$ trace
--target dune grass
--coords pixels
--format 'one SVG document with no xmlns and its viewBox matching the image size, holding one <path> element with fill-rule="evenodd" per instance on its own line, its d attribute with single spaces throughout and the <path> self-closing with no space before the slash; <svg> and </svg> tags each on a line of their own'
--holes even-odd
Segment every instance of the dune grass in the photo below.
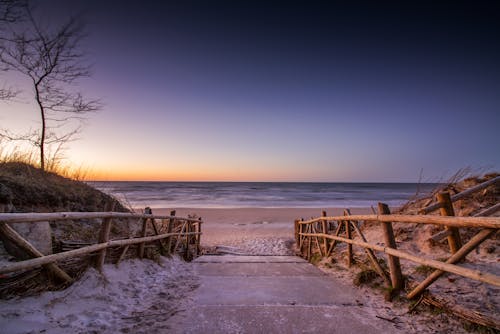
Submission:
<svg viewBox="0 0 500 334">
<path fill-rule="evenodd" d="M 74 180 L 81 181 L 85 181 L 90 174 L 90 169 L 83 166 L 75 166 L 68 161 L 60 154 L 60 150 L 55 150 L 53 153 L 51 150 L 46 158 L 45 167 L 46 172 L 52 173 Z M 19 163 L 29 165 L 39 169 L 40 165 L 38 152 L 33 148 L 7 143 L 0 140 L 0 164 L 13 163 Z"/>
</svg>

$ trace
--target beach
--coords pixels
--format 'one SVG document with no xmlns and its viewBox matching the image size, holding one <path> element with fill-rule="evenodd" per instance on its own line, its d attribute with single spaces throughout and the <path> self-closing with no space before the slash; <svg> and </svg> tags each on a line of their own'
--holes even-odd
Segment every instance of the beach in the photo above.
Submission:
<svg viewBox="0 0 500 334">
<path fill-rule="evenodd" d="M 202 247 L 211 248 L 218 246 L 228 246 L 237 248 L 246 253 L 253 254 L 286 255 L 294 254 L 292 248 L 294 241 L 294 220 L 302 218 L 306 219 L 321 216 L 323 209 L 330 215 L 343 215 L 343 208 L 228 208 L 224 209 L 202 208 L 181 208 L 176 210 L 176 216 L 183 217 L 192 216 L 201 217 L 203 222 L 201 243 Z M 365 214 L 372 211 L 367 208 L 355 208 L 350 211 L 354 214 Z M 169 214 L 172 209 L 153 209 L 154 214 Z"/>
<path fill-rule="evenodd" d="M 115 333 L 178 332 L 180 324 L 189 318 L 189 309 L 193 305 L 192 297 L 200 283 L 190 264 L 176 257 L 168 258 L 161 257 L 158 262 L 134 259 L 123 261 L 120 265 L 106 264 L 102 274 L 91 268 L 76 282 L 66 290 L 46 292 L 36 296 L 2 301 L 0 305 L 0 327 L 8 333 L 65 333 L 69 331 L 76 333 Z M 342 215 L 343 208 L 251 208 L 227 209 L 185 208 L 176 210 L 176 217 L 195 216 L 203 218 L 201 245 L 205 251 L 215 250 L 255 255 L 294 255 L 294 219 L 319 217 L 324 209 L 330 215 Z M 433 315 L 440 320 L 430 324 L 428 313 L 409 314 L 406 303 L 385 301 L 382 291 L 374 291 L 368 287 L 354 287 L 352 283 L 356 270 L 348 270 L 339 254 L 345 245 L 339 245 L 334 266 L 320 266 L 321 270 L 342 284 L 358 290 L 363 297 L 362 302 L 371 316 L 391 320 L 388 325 L 402 332 L 441 333 L 466 333 L 458 321 L 443 314 Z M 169 214 L 172 208 L 154 209 L 155 214 Z M 352 209 L 353 214 L 371 213 L 371 209 Z"/>
</svg>

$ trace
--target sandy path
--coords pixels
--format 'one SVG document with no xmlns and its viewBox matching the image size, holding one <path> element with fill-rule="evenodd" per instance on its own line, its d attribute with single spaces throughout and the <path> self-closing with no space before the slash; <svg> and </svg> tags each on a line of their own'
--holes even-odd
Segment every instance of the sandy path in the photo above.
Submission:
<svg viewBox="0 0 500 334">
<path fill-rule="evenodd" d="M 177 322 L 190 317 L 190 312 L 193 308 L 193 291 L 199 286 L 200 282 L 191 265 L 178 259 L 162 259 L 161 266 L 149 260 L 124 261 L 118 269 L 113 265 L 105 265 L 104 276 L 91 269 L 80 280 L 64 291 L 48 292 L 32 297 L 0 301 L 0 332 L 6 333 L 169 333 L 179 326 Z M 300 217 L 307 218 L 321 215 L 321 209 L 185 209 L 177 210 L 177 216 L 198 215 L 204 219 L 202 242 L 204 247 L 227 246 L 249 254 L 284 255 L 294 254 L 291 248 L 293 241 L 293 220 Z M 383 293 L 365 288 L 352 287 L 361 293 L 366 312 L 372 312 L 371 316 L 392 319 L 387 325 L 396 324 L 398 329 L 411 333 L 466 333 L 460 323 L 442 314 L 432 316 L 426 313 L 411 315 L 407 314 L 407 304 L 384 302 Z M 340 261 L 331 268 L 322 268 L 332 277 L 351 287 L 355 271 L 346 269 Z M 341 209 L 328 209 L 328 215 L 341 215 Z M 153 213 L 164 214 L 170 211 L 155 209 Z M 353 213 L 366 213 L 370 210 L 353 210 Z"/>
<path fill-rule="evenodd" d="M 104 265 L 104 276 L 93 269 L 89 269 L 80 280 L 64 291 L 46 292 L 36 296 L 19 299 L 2 300 L 0 304 L 0 332 L 12 334 L 23 333 L 147 333 L 168 331 L 168 321 L 171 316 L 186 310 L 184 306 L 187 296 L 200 284 L 193 275 L 191 266 L 178 258 L 169 259 L 161 258 L 161 264 L 148 260 L 130 260 L 122 262 L 119 268 L 111 264 Z"/>
</svg>

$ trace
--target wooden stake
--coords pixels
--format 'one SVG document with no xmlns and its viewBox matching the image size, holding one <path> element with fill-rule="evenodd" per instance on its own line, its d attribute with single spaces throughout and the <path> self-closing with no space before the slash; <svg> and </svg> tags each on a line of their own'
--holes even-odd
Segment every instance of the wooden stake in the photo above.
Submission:
<svg viewBox="0 0 500 334">
<path fill-rule="evenodd" d="M 141 237 L 145 237 L 147 232 L 147 223 L 149 218 L 143 218 L 142 221 L 142 226 Z M 138 249 L 138 256 L 141 260 L 144 257 L 144 253 L 145 243 L 143 242 L 144 243 L 140 243 Z M 148 207 L 147 206 L 144 213 L 148 215 L 151 214 L 151 209 Z"/>
<path fill-rule="evenodd" d="M 362 241 L 352 240 L 332 235 L 317 234 L 316 236 L 330 238 L 328 239 L 349 243 L 363 247 L 368 248 L 417 263 L 425 265 L 441 270 L 463 276 L 468 278 L 500 287 L 500 276 L 477 270 L 470 269 L 451 264 L 441 262 L 435 260 L 422 258 L 417 256 L 388 247 L 371 244 Z M 314 234 L 308 234 L 308 236 L 314 236 Z M 0 267 L 0 274 L 2 271 Z"/>
<path fill-rule="evenodd" d="M 462 247 L 445 262 L 449 264 L 453 264 L 458 262 L 465 258 L 467 254 L 468 254 L 477 247 L 484 241 L 493 235 L 497 230 L 488 229 L 484 229 L 477 234 L 472 238 Z M 424 290 L 441 276 L 445 272 L 441 270 L 436 270 L 430 275 L 407 295 L 408 299 L 414 298 L 420 295 Z"/>
<path fill-rule="evenodd" d="M 99 234 L 98 243 L 103 243 L 108 241 L 111 227 L 112 223 L 112 218 L 104 218 L 101 224 L 101 228 Z M 102 272 L 106 254 L 107 249 L 102 249 L 98 254 L 95 260 L 95 266 L 98 271 Z M 107 202 L 104 211 L 113 211 L 115 206 L 115 202 Z"/>
<path fill-rule="evenodd" d="M 182 241 L 181 236 L 181 235 L 185 233 L 182 232 L 186 232 L 187 234 L 186 227 L 187 222 L 184 222 L 182 225 L 182 226 L 178 235 L 177 236 L 176 243 L 174 247 L 174 252 L 176 251 L 181 241 Z"/>
<path fill-rule="evenodd" d="M 316 245 L 321 256 L 322 257 L 324 256 L 323 253 L 319 240 L 319 238 L 318 237 L 314 237 L 315 241 L 316 241 Z M 311 224 L 312 229 L 312 233 L 317 233 L 317 230 L 315 224 Z"/>
<path fill-rule="evenodd" d="M 388 260 L 393 291 L 400 291 L 403 287 L 403 280 L 399 258 L 388 254 Z M 384 235 L 385 243 L 386 247 L 397 249 L 391 222 L 382 223 Z M 390 215 L 390 211 L 388 206 L 383 203 L 378 203 L 379 215 Z"/>
<path fill-rule="evenodd" d="M 450 196 L 449 192 L 442 192 L 437 194 L 437 200 L 441 205 L 440 212 L 441 216 L 455 216 L 452 202 Z M 452 254 L 456 253 L 462 246 L 460 234 L 458 228 L 454 227 L 445 227 L 451 234 L 447 237 L 450 250 Z"/>
<path fill-rule="evenodd" d="M 172 241 L 172 237 L 167 237 L 165 240 L 166 247 L 167 251 L 167 256 L 170 256 L 171 254 L 172 249 L 171 248 Z M 169 220 L 168 218 L 167 233 L 172 233 L 174 222 L 175 224 L 175 218 L 170 218 Z M 170 212 L 170 216 L 173 217 L 175 216 L 175 210 Z"/>
<path fill-rule="evenodd" d="M 390 279 L 386 273 L 381 266 L 377 259 L 377 258 L 372 250 L 368 248 L 364 248 L 365 251 L 373 266 L 375 270 L 384 280 L 387 285 L 390 285 L 391 283 Z M 350 226 L 352 226 L 357 235 L 360 237 L 363 242 L 367 242 L 366 238 L 358 227 L 355 222 Z M 350 216 L 351 214 L 349 209 L 345 209 L 344 213 Z"/>
<path fill-rule="evenodd" d="M 298 219 L 297 219 L 295 220 L 294 221 L 294 235 L 296 244 L 298 247 L 300 242 L 299 239 L 299 227 L 300 225 L 298 223 Z"/>
<path fill-rule="evenodd" d="M 0 222 L 0 233 L 8 240 L 17 246 L 27 254 L 31 257 L 40 258 L 46 256 L 39 251 L 30 243 L 20 235 L 11 227 L 7 223 Z M 71 282 L 72 278 L 58 266 L 54 263 L 50 263 L 48 264 L 44 264 L 44 268 L 45 268 L 57 278 L 64 282 Z"/>
<path fill-rule="evenodd" d="M 333 251 L 336 245 L 337 241 L 338 240 L 333 240 L 333 242 L 331 244 L 326 256 L 328 257 Z M 334 234 L 335 236 L 339 236 L 340 233 L 343 225 L 342 222 L 339 221 L 337 227 L 337 228 Z"/>
<path fill-rule="evenodd" d="M 348 244 L 347 247 L 347 266 L 350 267 L 351 267 L 353 260 L 353 253 L 352 244 Z M 351 221 L 347 220 L 345 222 L 344 220 L 345 228 L 345 234 L 347 239 L 352 239 L 351 235 L 350 222 Z M 348 212 L 344 211 L 344 215 L 348 214 L 346 213 Z"/>
<path fill-rule="evenodd" d="M 312 255 L 312 237 L 311 235 L 308 239 L 308 247 L 307 258 L 310 262 Z M 308 232 L 312 233 L 312 224 L 309 224 L 308 227 Z"/>
<path fill-rule="evenodd" d="M 116 266 L 118 266 L 121 261 L 122 261 L 126 254 L 128 250 L 130 245 L 126 245 L 123 249 L 116 263 Z"/>
<path fill-rule="evenodd" d="M 155 235 L 160 235 L 159 230 L 154 218 L 151 218 L 150 221 L 152 225 Z M 166 250 L 162 240 L 158 240 L 158 245 L 160 249 L 161 254 L 164 255 L 166 254 Z M 150 214 L 152 215 L 153 213 L 151 208 L 147 207 L 146 209 L 145 207 L 145 213 Z"/>
<path fill-rule="evenodd" d="M 327 234 L 328 234 L 327 225 L 327 220 L 325 219 L 326 220 L 322 220 L 322 233 Z M 323 239 L 324 253 L 326 257 L 326 255 L 328 251 L 328 239 L 324 238 Z M 322 216 L 324 217 L 328 216 L 327 215 L 326 211 L 322 211 Z"/>
<path fill-rule="evenodd" d="M 200 216 L 199 221 L 200 222 L 196 225 L 197 227 L 197 228 L 196 232 L 200 233 L 196 235 L 196 250 L 197 254 L 195 255 L 199 255 L 201 252 L 201 245 L 200 247 L 201 240 L 201 230 L 202 220 Z"/>
</svg>

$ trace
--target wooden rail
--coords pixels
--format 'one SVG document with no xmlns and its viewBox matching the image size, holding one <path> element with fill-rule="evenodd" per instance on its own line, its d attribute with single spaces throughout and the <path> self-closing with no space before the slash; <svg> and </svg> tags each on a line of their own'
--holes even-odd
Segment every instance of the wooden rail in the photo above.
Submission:
<svg viewBox="0 0 500 334">
<path fill-rule="evenodd" d="M 0 213 L 0 222 L 9 223 L 21 223 L 32 222 L 49 221 L 72 220 L 107 218 L 134 218 L 157 219 L 173 219 L 194 222 L 199 222 L 199 220 L 190 218 L 177 217 L 174 215 L 159 215 L 153 214 L 133 213 L 111 212 L 57 212 L 53 213 Z"/>
<path fill-rule="evenodd" d="M 475 227 L 480 228 L 491 228 L 496 229 L 500 228 L 500 221 L 498 217 L 458 217 L 415 215 L 408 215 L 393 214 L 389 215 L 353 215 L 349 216 L 349 220 L 362 221 L 385 222 L 417 223 L 424 224 L 432 224 L 455 227 L 466 227 L 471 228 Z M 325 217 L 320 217 L 305 221 L 299 221 L 299 225 L 305 225 L 322 221 L 322 220 L 333 221 L 342 221 L 347 218 L 344 216 L 329 216 Z"/>
<path fill-rule="evenodd" d="M 404 284 L 402 272 L 399 259 L 404 259 L 436 269 L 428 277 L 408 292 L 407 298 L 412 299 L 418 297 L 434 282 L 446 272 L 451 273 L 496 286 L 500 286 L 500 276 L 478 270 L 474 270 L 456 265 L 484 241 L 494 236 L 500 227 L 500 217 L 489 217 L 500 210 L 500 203 L 496 203 L 470 217 L 456 217 L 452 203 L 500 182 L 500 175 L 494 178 L 452 196 L 445 192 L 437 193 L 436 198 L 437 203 L 420 210 L 420 214 L 429 213 L 439 209 L 441 216 L 390 214 L 388 206 L 379 202 L 379 214 L 367 215 L 350 215 L 349 210 L 345 210 L 343 216 L 329 216 L 323 211 L 321 217 L 306 220 L 295 220 L 295 233 L 296 243 L 302 256 L 311 261 L 315 251 L 322 257 L 329 257 L 338 242 L 344 242 L 348 245 L 346 253 L 347 266 L 350 267 L 352 260 L 352 245 L 363 247 L 376 273 L 384 279 L 392 295 L 403 288 Z M 392 222 L 407 224 L 430 224 L 444 226 L 444 230 L 434 235 L 428 239 L 435 242 L 447 238 L 450 249 L 451 256 L 443 262 L 425 258 L 398 250 L 392 230 Z M 358 226 L 359 222 L 372 222 L 379 223 L 383 231 L 385 245 L 368 243 Z M 476 312 L 460 312 L 459 316 L 473 322 L 500 330 L 500 320 L 485 316 L 477 317 Z M 481 229 L 468 242 L 462 244 L 459 228 L 468 228 Z M 382 268 L 373 251 L 387 253 L 390 277 Z M 355 232 L 361 241 L 352 239 L 351 230 Z M 320 246 L 321 238 L 327 251 L 323 252 Z M 425 296 L 424 300 L 432 300 Z"/>
<path fill-rule="evenodd" d="M 343 242 L 382 252 L 394 257 L 401 258 L 429 266 L 441 271 L 430 283 L 425 285 L 425 288 L 444 272 L 448 272 L 495 285 L 500 287 L 500 277 L 495 275 L 468 269 L 452 264 L 461 260 L 481 243 L 496 233 L 500 227 L 500 217 L 457 217 L 397 215 L 389 214 L 385 215 L 361 215 L 320 217 L 306 221 L 296 221 L 296 239 L 303 255 L 307 258 L 312 258 L 311 249 L 307 247 L 302 251 L 304 245 L 313 245 L 313 240 L 320 238 Z M 467 243 L 457 250 L 454 256 L 450 257 L 445 263 L 416 256 L 397 250 L 394 235 L 387 230 L 387 225 L 393 222 L 434 224 L 444 226 L 484 228 Z M 313 225 L 323 221 L 337 221 L 339 227 L 348 222 L 357 228 L 357 221 L 370 221 L 379 223 L 384 226 L 385 247 L 351 239 L 350 234 L 346 233 L 346 237 L 339 237 L 339 228 L 334 234 L 322 233 L 314 233 Z M 394 277 L 401 277 L 401 269 L 391 265 L 392 288 L 401 287 L 402 280 Z M 415 298 L 424 290 L 420 286 L 417 290 L 409 293 L 408 298 Z"/>
<path fill-rule="evenodd" d="M 168 256 L 182 244 L 189 256 L 189 247 L 194 246 L 194 251 L 197 255 L 200 251 L 201 225 L 203 220 L 190 218 L 176 217 L 173 210 L 170 215 L 154 215 L 148 207 L 144 213 L 95 212 L 28 213 L 0 213 L 0 233 L 7 239 L 15 244 L 29 256 L 35 258 L 0 266 L 0 274 L 31 269 L 36 267 L 43 266 L 64 282 L 68 282 L 72 280 L 70 276 L 57 266 L 56 261 L 89 254 L 96 252 L 95 266 L 101 271 L 106 255 L 106 249 L 113 247 L 124 247 L 123 251 L 119 258 L 118 262 L 124 257 L 130 245 L 138 244 L 138 257 L 142 258 L 144 254 L 144 247 L 147 242 L 157 242 L 162 254 Z M 34 223 L 46 221 L 81 220 L 84 219 L 102 219 L 98 240 L 98 243 L 71 250 L 49 255 L 44 255 L 13 229 L 9 224 L 22 223 Z M 111 226 L 115 219 L 140 219 L 142 223 L 142 231 L 140 237 L 117 240 L 109 240 Z M 160 233 L 160 229 L 155 221 L 157 219 L 166 220 L 167 233 Z M 151 236 L 146 235 L 148 223 L 152 225 L 155 235 Z M 172 237 L 176 237 L 176 242 L 172 243 Z M 161 242 L 166 239 L 166 245 Z"/>
<path fill-rule="evenodd" d="M 146 237 L 115 240 L 96 244 L 84 247 L 69 251 L 43 256 L 28 260 L 22 261 L 7 265 L 0 266 L 0 274 L 29 269 L 55 262 L 68 258 L 89 254 L 94 252 L 112 247 L 123 246 L 155 241 L 164 239 L 171 236 L 176 236 L 199 235 L 199 232 L 191 232 L 187 233 L 169 233 Z"/>
<path fill-rule="evenodd" d="M 454 202 L 464 198 L 474 193 L 484 189 L 492 185 L 500 182 L 500 176 L 491 179 L 468 189 L 452 196 L 451 197 L 451 202 Z M 438 203 L 428 206 L 420 210 L 418 214 L 426 214 L 434 211 L 438 209 L 443 207 L 443 202 L 438 202 Z"/>
</svg>

